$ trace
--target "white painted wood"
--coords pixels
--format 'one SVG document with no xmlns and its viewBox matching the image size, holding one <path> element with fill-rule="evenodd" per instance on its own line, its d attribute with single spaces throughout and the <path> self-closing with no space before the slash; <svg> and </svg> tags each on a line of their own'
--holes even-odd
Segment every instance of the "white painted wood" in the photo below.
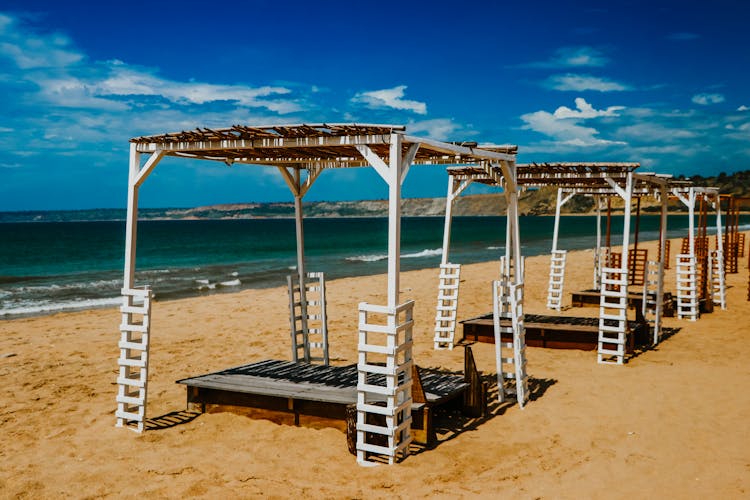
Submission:
<svg viewBox="0 0 750 500">
<path fill-rule="evenodd" d="M 726 310 L 726 295 L 725 272 L 723 254 L 722 250 L 717 250 L 710 253 L 709 272 L 709 284 L 711 296 L 711 299 L 714 305 L 720 306 L 722 310 Z"/>
<path fill-rule="evenodd" d="M 627 326 L 626 310 L 627 306 L 627 269 L 606 267 L 602 269 L 602 288 L 600 297 L 599 331 L 597 354 L 597 362 L 601 364 L 624 364 Z M 617 349 L 612 349 L 606 346 L 612 344 L 616 345 Z"/>
<path fill-rule="evenodd" d="M 321 272 L 307 272 L 303 287 L 300 286 L 299 274 L 287 275 L 290 316 L 292 360 L 296 362 L 319 363 L 326 365 L 330 363 L 327 316 L 325 274 Z M 303 308 L 302 289 L 304 287 L 305 297 L 305 302 Z"/>
<path fill-rule="evenodd" d="M 457 264 L 446 263 L 440 265 L 440 271 L 435 323 L 434 345 L 434 349 L 453 349 L 454 343 L 457 314 L 457 310 L 459 295 L 460 271 L 461 267 Z"/>
<path fill-rule="evenodd" d="M 362 465 L 374 465 L 373 455 L 378 455 L 393 464 L 399 455 L 406 456 L 411 439 L 411 416 L 412 356 L 413 300 L 395 307 L 374 306 L 366 303 L 359 303 L 357 410 L 357 462 Z M 368 433 L 376 433 L 387 437 L 387 446 L 377 445 L 368 441 Z M 370 413 L 384 416 L 385 425 L 377 425 L 367 421 Z M 374 316 L 385 316 L 385 321 Z M 385 400 L 385 405 L 374 404 Z M 375 375 L 383 377 L 376 379 Z"/>
<path fill-rule="evenodd" d="M 677 254 L 677 313 L 678 319 L 687 319 L 691 321 L 697 321 L 699 313 L 699 308 L 697 291 L 696 268 L 696 260 L 694 254 Z"/>
<path fill-rule="evenodd" d="M 648 261 L 646 265 L 643 289 L 643 299 L 641 303 L 641 311 L 644 318 L 649 323 L 649 327 L 652 334 L 652 345 L 657 345 L 661 338 L 661 330 L 662 326 L 661 322 L 663 305 L 663 290 L 661 289 L 663 272 L 663 266 L 661 262 L 655 261 Z"/>
<path fill-rule="evenodd" d="M 525 339 L 525 329 L 523 323 L 523 283 L 515 284 L 506 278 L 492 282 L 493 305 L 493 320 L 495 343 L 496 369 L 498 389 L 498 400 L 503 403 L 509 394 L 515 394 L 519 407 L 524 408 L 528 398 L 528 378 L 526 372 Z M 502 333 L 512 334 L 512 342 L 508 343 L 502 341 Z M 505 384 L 505 380 L 514 380 L 514 387 L 509 387 Z M 503 326 L 502 319 L 510 320 L 510 326 Z M 504 348 L 510 350 L 510 355 L 504 355 Z"/>
<path fill-rule="evenodd" d="M 404 181 L 412 164 L 420 146 L 420 143 L 415 143 L 410 146 L 402 159 L 401 163 L 402 167 L 402 171 L 400 177 L 400 182 L 402 185 Z"/>
<path fill-rule="evenodd" d="M 387 303 L 388 307 L 394 308 L 399 304 L 400 280 L 400 251 L 401 229 L 401 173 L 402 169 L 401 156 L 402 134 L 392 133 L 390 143 L 390 152 L 389 157 L 390 163 L 387 181 L 389 188 L 388 242 L 388 280 Z"/>
<path fill-rule="evenodd" d="M 368 145 L 358 145 L 357 149 L 360 153 L 383 179 L 390 184 L 391 180 L 390 181 L 389 167 Z M 397 155 L 400 156 L 400 150 Z"/>
<path fill-rule="evenodd" d="M 139 171 L 134 181 L 135 187 L 140 187 L 156 166 L 163 157 L 163 151 L 157 150 L 151 155 L 144 165 Z"/>
<path fill-rule="evenodd" d="M 133 289 L 122 289 L 123 303 L 121 311 L 120 339 L 118 343 L 119 354 L 118 363 L 118 376 L 116 380 L 118 388 L 115 400 L 117 404 L 116 415 L 116 427 L 127 427 L 139 433 L 145 430 L 148 380 L 148 369 L 152 292 L 148 286 L 141 290 Z"/>
<path fill-rule="evenodd" d="M 564 292 L 564 281 L 565 267 L 567 251 L 563 250 L 553 250 L 550 257 L 550 269 L 548 290 L 547 303 L 547 308 L 560 311 L 562 307 L 563 296 Z"/>
<path fill-rule="evenodd" d="M 594 252 L 594 267 L 593 288 L 598 291 L 600 287 L 601 269 L 601 215 L 602 203 L 601 196 L 595 194 L 594 199 L 596 207 L 596 246 Z"/>
</svg>

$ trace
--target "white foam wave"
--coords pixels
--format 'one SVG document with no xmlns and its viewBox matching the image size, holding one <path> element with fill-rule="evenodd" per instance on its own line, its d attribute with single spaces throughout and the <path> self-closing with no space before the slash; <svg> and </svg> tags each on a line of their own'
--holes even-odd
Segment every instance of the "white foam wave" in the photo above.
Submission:
<svg viewBox="0 0 750 500">
<path fill-rule="evenodd" d="M 414 258 L 434 256 L 441 255 L 442 253 L 442 248 L 435 249 L 426 249 L 419 252 L 402 254 L 401 258 Z"/>
<path fill-rule="evenodd" d="M 368 262 L 374 262 L 388 259 L 387 254 L 371 254 L 369 255 L 363 255 L 347 257 L 345 260 L 349 261 Z M 400 256 L 403 258 L 417 258 L 435 256 L 442 254 L 442 250 L 440 247 L 435 249 L 425 249 L 418 252 L 409 253 L 405 253 Z"/>
<path fill-rule="evenodd" d="M 387 259 L 387 255 L 383 254 L 374 254 L 370 255 L 363 255 L 347 257 L 344 259 L 348 261 L 363 262 L 374 262 Z"/>
<path fill-rule="evenodd" d="M 238 279 L 234 279 L 236 280 L 232 280 L 219 283 L 219 286 L 228 287 L 232 287 L 241 285 L 241 281 Z"/>
<path fill-rule="evenodd" d="M 486 249 L 489 250 L 501 250 L 505 248 L 504 246 L 487 246 Z"/>
<path fill-rule="evenodd" d="M 0 317 L 6 316 L 29 315 L 67 311 L 81 310 L 106 307 L 122 304 L 122 297 L 113 297 L 111 298 L 74 300 L 52 303 L 36 303 L 22 302 L 16 306 L 0 309 Z"/>
</svg>

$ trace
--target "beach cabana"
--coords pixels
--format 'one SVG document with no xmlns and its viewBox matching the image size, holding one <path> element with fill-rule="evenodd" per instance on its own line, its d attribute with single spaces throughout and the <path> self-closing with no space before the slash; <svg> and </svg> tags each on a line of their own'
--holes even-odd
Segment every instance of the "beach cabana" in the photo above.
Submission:
<svg viewBox="0 0 750 500">
<path fill-rule="evenodd" d="M 654 288 L 652 294 L 657 297 L 652 305 L 653 317 L 653 344 L 657 343 L 661 335 L 661 323 L 663 292 L 663 269 L 660 264 L 664 259 L 664 241 L 666 234 L 666 200 L 671 180 L 670 176 L 651 174 L 636 174 L 637 163 L 590 163 L 563 163 L 521 164 L 517 165 L 517 185 L 523 189 L 547 186 L 558 186 L 558 192 L 550 272 L 548 303 L 556 307 L 562 297 L 565 253 L 557 248 L 560 212 L 561 206 L 575 194 L 584 194 L 594 196 L 598 207 L 597 228 L 601 223 L 600 208 L 602 199 L 609 197 L 619 197 L 623 199 L 624 209 L 623 248 L 627 250 L 630 238 L 631 201 L 641 195 L 652 194 L 662 198 L 662 243 L 658 262 L 648 263 L 652 269 L 650 280 Z M 595 282 L 603 284 L 604 289 L 599 291 L 600 318 L 597 330 L 598 334 L 597 358 L 599 362 L 612 362 L 620 364 L 624 362 L 626 334 L 630 326 L 627 321 L 626 312 L 628 300 L 629 266 L 626 258 L 616 261 L 607 249 L 607 258 L 602 259 L 601 230 L 597 229 L 597 247 L 595 254 Z M 460 181 L 467 179 L 485 184 L 500 185 L 493 177 L 470 167 L 449 167 L 449 200 L 452 186 L 461 186 Z M 580 325 L 570 325 L 572 318 L 561 318 L 559 322 L 567 332 L 587 331 L 592 327 L 582 320 Z M 535 327 L 543 334 L 554 322 L 548 318 L 539 317 Z M 446 209 L 446 234 L 449 230 L 451 214 Z M 447 262 L 447 246 L 444 242 L 443 261 Z M 483 317 L 473 319 L 480 323 L 488 321 Z"/>
<path fill-rule="evenodd" d="M 404 126 L 356 124 L 298 125 L 250 126 L 237 125 L 220 129 L 200 129 L 131 139 L 126 230 L 122 317 L 120 327 L 118 388 L 116 417 L 118 426 L 127 426 L 142 432 L 146 419 L 151 303 L 152 293 L 148 286 L 136 286 L 135 279 L 139 188 L 164 157 L 205 160 L 240 166 L 276 169 L 290 188 L 294 197 L 298 249 L 296 279 L 289 284 L 293 359 L 312 361 L 313 342 L 325 343 L 325 339 L 314 340 L 304 317 L 310 304 L 306 295 L 308 275 L 304 259 L 302 213 L 302 198 L 324 170 L 339 168 L 372 167 L 388 185 L 388 244 L 386 304 L 359 303 L 357 383 L 356 388 L 356 441 L 357 461 L 363 464 L 371 463 L 368 457 L 380 457 L 391 463 L 400 455 L 406 455 L 411 440 L 413 300 L 402 301 L 399 292 L 401 219 L 401 187 L 411 165 L 473 164 L 485 169 L 499 169 L 509 180 L 514 178 L 515 154 L 467 145 L 437 141 L 408 135 Z M 385 442 L 370 437 L 384 435 Z"/>
<path fill-rule="evenodd" d="M 719 305 L 722 309 L 726 309 L 725 270 L 722 233 L 721 204 L 718 188 L 695 186 L 691 184 L 683 184 L 670 187 L 670 193 L 688 208 L 688 229 L 687 244 L 676 257 L 677 287 L 677 318 L 695 321 L 699 318 L 701 297 L 711 305 Z M 715 251 L 709 253 L 708 240 L 706 235 L 707 217 L 701 210 L 698 240 L 700 244 L 696 246 L 696 233 L 695 214 L 696 204 L 699 200 L 712 206 L 715 210 L 717 247 Z"/>
<path fill-rule="evenodd" d="M 500 259 L 500 272 L 497 280 L 492 281 L 493 306 L 497 316 L 507 320 L 501 327 L 498 323 L 495 346 L 499 401 L 505 401 L 506 392 L 514 392 L 520 407 L 523 408 L 528 397 L 525 349 L 526 345 L 523 309 L 523 259 L 521 255 L 518 203 L 519 186 L 516 179 L 516 172 L 491 165 L 480 166 L 449 166 L 442 254 L 440 268 L 434 337 L 434 349 L 452 349 L 454 344 L 460 281 L 460 264 L 450 262 L 450 242 L 453 208 L 461 193 L 473 182 L 494 186 L 502 187 L 507 207 L 505 253 Z M 504 382 L 507 378 L 515 382 L 512 389 L 506 388 Z M 501 342 L 500 331 L 510 338 L 508 342 Z M 503 348 L 511 350 L 511 356 L 503 356 Z"/>
</svg>

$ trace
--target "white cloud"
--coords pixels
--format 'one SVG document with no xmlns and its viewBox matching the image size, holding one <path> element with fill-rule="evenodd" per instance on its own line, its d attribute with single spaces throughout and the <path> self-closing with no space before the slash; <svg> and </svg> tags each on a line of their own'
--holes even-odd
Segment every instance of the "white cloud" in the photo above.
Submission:
<svg viewBox="0 0 750 500">
<path fill-rule="evenodd" d="M 750 107 L 744 105 L 740 105 L 737 109 L 737 111 L 742 112 L 750 110 Z"/>
<path fill-rule="evenodd" d="M 670 127 L 664 124 L 653 122 L 641 122 L 621 127 L 617 131 L 618 137 L 622 137 L 637 141 L 649 143 L 656 142 L 669 142 L 678 139 L 688 139 L 697 137 L 697 132 L 676 127 Z"/>
<path fill-rule="evenodd" d="M 580 92 L 589 90 L 602 92 L 623 91 L 630 90 L 629 86 L 604 78 L 583 74 L 573 74 L 570 73 L 562 75 L 554 75 L 545 80 L 544 86 L 555 90 L 566 91 L 575 91 Z"/>
<path fill-rule="evenodd" d="M 583 98 L 579 97 L 575 99 L 576 109 L 578 110 L 573 110 L 565 106 L 560 106 L 554 113 L 554 117 L 559 119 L 566 118 L 579 118 L 584 119 L 605 116 L 619 116 L 616 112 L 626 108 L 623 106 L 611 106 L 603 110 L 597 110 Z"/>
<path fill-rule="evenodd" d="M 358 93 L 350 100 L 354 103 L 363 104 L 370 108 L 376 109 L 389 108 L 399 110 L 409 111 L 423 115 L 427 113 L 427 108 L 426 103 L 413 100 L 403 99 L 407 85 L 400 85 L 393 88 L 371 91 L 367 91 Z"/>
<path fill-rule="evenodd" d="M 609 62 L 608 58 L 604 56 L 600 50 L 589 46 L 574 46 L 570 47 L 562 47 L 556 50 L 554 55 L 549 60 L 528 63 L 520 65 L 520 67 L 533 68 L 560 68 L 583 67 L 600 67 L 604 66 Z"/>
<path fill-rule="evenodd" d="M 413 133 L 417 135 L 425 135 L 433 139 L 446 141 L 456 137 L 460 131 L 461 138 L 463 138 L 474 133 L 473 132 L 456 123 L 452 120 L 447 118 L 434 119 L 415 122 L 410 122 L 407 126 L 408 133 Z"/>
<path fill-rule="evenodd" d="M 697 94 L 692 97 L 692 102 L 696 104 L 703 105 L 717 104 L 725 101 L 725 97 L 721 94 L 715 93 L 700 93 L 702 94 Z"/>
<path fill-rule="evenodd" d="M 581 125 L 580 122 L 594 118 L 606 116 L 610 117 L 618 116 L 616 112 L 625 108 L 621 106 L 613 106 L 603 110 L 596 110 L 582 98 L 577 98 L 576 103 L 577 111 L 563 106 L 558 108 L 554 113 L 539 111 L 522 115 L 521 119 L 525 124 L 523 128 L 544 134 L 556 140 L 559 145 L 578 147 L 605 146 L 626 143 L 619 141 L 614 141 L 600 138 L 598 130 L 592 127 Z"/>
<path fill-rule="evenodd" d="M 76 49 L 68 37 L 58 33 L 44 34 L 37 33 L 14 18 L 0 14 L 0 57 L 8 60 L 18 68 L 20 80 L 34 83 L 39 89 L 34 98 L 55 106 L 106 111 L 125 111 L 141 104 L 143 96 L 158 97 L 176 105 L 201 105 L 221 101 L 230 102 L 237 106 L 248 108 L 264 108 L 279 114 L 287 114 L 301 110 L 300 102 L 286 97 L 293 91 L 285 87 L 268 85 L 255 87 L 245 85 L 171 80 L 159 75 L 155 69 L 135 67 L 120 61 L 92 62 Z"/>
</svg>

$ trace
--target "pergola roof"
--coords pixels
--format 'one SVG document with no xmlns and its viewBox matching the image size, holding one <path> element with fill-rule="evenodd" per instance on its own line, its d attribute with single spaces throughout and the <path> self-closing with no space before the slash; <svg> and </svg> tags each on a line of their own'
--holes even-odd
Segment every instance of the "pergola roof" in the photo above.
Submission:
<svg viewBox="0 0 750 500">
<path fill-rule="evenodd" d="M 529 188 L 536 187 L 555 186 L 570 192 L 586 194 L 614 195 L 618 193 L 607 180 L 608 179 L 623 187 L 628 175 L 633 173 L 633 195 L 638 196 L 650 194 L 659 187 L 665 185 L 669 188 L 685 189 L 693 184 L 689 181 L 673 179 L 671 175 L 651 173 L 634 173 L 641 164 L 633 162 L 558 162 L 554 163 L 516 164 L 517 182 L 519 186 Z M 460 180 L 469 180 L 489 185 L 498 185 L 498 176 L 490 174 L 486 169 L 470 165 L 466 166 L 447 168 L 449 174 Z"/>
<path fill-rule="evenodd" d="M 195 130 L 132 138 L 130 142 L 134 144 L 138 152 L 145 153 L 161 152 L 167 156 L 177 156 L 220 161 L 230 164 L 235 163 L 292 167 L 310 169 L 360 167 L 369 165 L 368 160 L 364 158 L 362 150 L 365 146 L 382 159 L 389 158 L 391 134 L 401 134 L 402 156 L 415 144 L 420 144 L 412 164 L 481 164 L 503 161 L 514 161 L 517 147 L 513 145 L 495 146 L 479 146 L 473 142 L 453 143 L 406 135 L 406 126 L 382 124 L 352 124 L 314 124 L 251 126 L 235 125 L 229 128 L 216 129 L 200 128 Z"/>
</svg>

